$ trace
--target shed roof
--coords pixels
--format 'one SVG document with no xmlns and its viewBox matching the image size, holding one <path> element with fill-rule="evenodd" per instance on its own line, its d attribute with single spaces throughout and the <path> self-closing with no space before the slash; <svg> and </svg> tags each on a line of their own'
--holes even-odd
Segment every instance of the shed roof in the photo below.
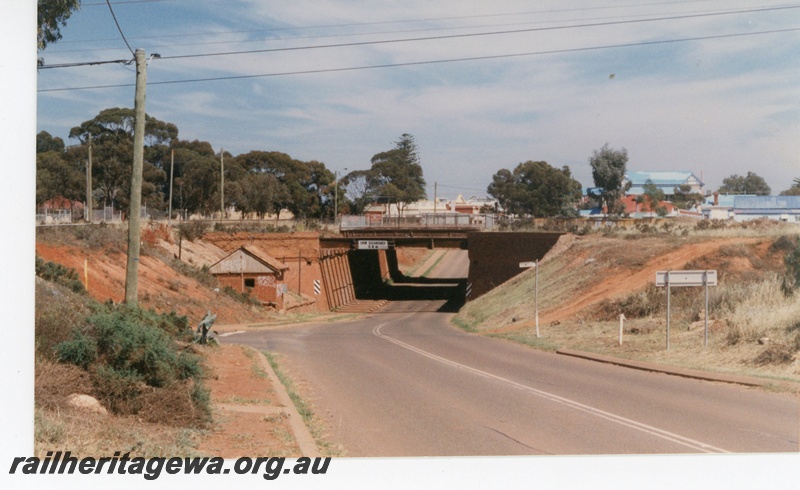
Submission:
<svg viewBox="0 0 800 490">
<path fill-rule="evenodd" d="M 774 210 L 800 210 L 800 196 L 734 196 L 734 209 L 751 209 Z"/>
<path fill-rule="evenodd" d="M 277 272 L 287 270 L 289 267 L 284 263 L 272 257 L 258 247 L 253 245 L 244 245 L 211 266 L 208 271 L 213 274 L 234 273 L 267 272 Z"/>
<path fill-rule="evenodd" d="M 705 185 L 693 172 L 687 171 L 632 171 L 626 173 L 626 178 L 634 186 L 643 186 L 650 179 L 656 186 L 677 186 L 686 183 L 692 179 L 701 185 Z"/>
</svg>

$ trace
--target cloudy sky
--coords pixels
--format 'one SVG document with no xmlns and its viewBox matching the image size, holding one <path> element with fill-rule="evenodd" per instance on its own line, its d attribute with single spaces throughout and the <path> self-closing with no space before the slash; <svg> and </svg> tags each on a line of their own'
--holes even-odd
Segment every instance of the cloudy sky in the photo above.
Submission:
<svg viewBox="0 0 800 490">
<path fill-rule="evenodd" d="M 440 196 L 483 195 L 495 171 L 529 160 L 543 160 L 556 167 L 567 165 L 584 187 L 593 185 L 588 157 L 605 144 L 629 151 L 629 170 L 689 170 L 702 177 L 712 191 L 728 176 L 753 171 L 765 178 L 775 194 L 787 188 L 800 172 L 800 5 L 771 0 L 723 0 L 665 1 L 649 0 L 441 1 L 211 0 L 112 1 L 118 23 L 131 48 L 162 55 L 148 65 L 147 113 L 177 125 L 182 139 L 207 141 L 236 155 L 253 150 L 283 151 L 298 159 L 322 161 L 332 170 L 367 169 L 372 155 L 390 149 L 404 132 L 415 136 L 431 198 L 437 182 Z M 107 107 L 133 107 L 134 68 L 120 64 L 56 68 L 60 64 L 132 59 L 104 1 L 88 0 L 69 20 L 61 40 L 41 53 L 46 66 L 38 72 L 37 127 L 74 144 L 67 132 Z"/>
</svg>

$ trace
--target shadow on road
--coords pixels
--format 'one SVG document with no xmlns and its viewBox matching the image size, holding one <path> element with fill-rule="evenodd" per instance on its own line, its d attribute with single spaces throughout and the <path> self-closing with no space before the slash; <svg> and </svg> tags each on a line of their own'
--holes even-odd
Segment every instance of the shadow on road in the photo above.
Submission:
<svg viewBox="0 0 800 490">
<path fill-rule="evenodd" d="M 392 302 L 431 301 L 438 305 L 434 311 L 453 313 L 458 311 L 464 305 L 466 283 L 466 279 L 442 279 L 412 278 L 408 277 L 403 283 L 383 283 L 361 291 L 356 291 L 357 299 L 374 300 L 387 300 Z"/>
</svg>

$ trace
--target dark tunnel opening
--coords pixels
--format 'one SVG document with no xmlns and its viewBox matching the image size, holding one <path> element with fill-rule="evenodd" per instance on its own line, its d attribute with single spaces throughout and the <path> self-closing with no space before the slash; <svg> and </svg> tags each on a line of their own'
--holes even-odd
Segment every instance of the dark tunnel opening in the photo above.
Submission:
<svg viewBox="0 0 800 490">
<path fill-rule="evenodd" d="M 397 256 L 394 249 L 386 250 L 386 263 L 388 271 L 382 271 L 380 250 L 353 250 L 348 253 L 350 269 L 352 275 L 356 299 L 371 300 L 408 301 L 428 300 L 443 302 L 437 311 L 444 312 L 457 312 L 465 301 L 467 278 L 435 278 L 408 276 L 403 274 L 398 267 Z"/>
</svg>

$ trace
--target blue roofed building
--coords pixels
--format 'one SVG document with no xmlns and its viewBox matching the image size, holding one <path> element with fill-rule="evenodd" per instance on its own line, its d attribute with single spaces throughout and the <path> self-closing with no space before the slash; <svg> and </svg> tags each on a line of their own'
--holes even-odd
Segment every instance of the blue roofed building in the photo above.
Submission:
<svg viewBox="0 0 800 490">
<path fill-rule="evenodd" d="M 704 193 L 704 182 L 693 173 L 689 171 L 632 171 L 625 174 L 625 180 L 631 183 L 631 188 L 627 191 L 627 195 L 640 195 L 644 194 L 644 186 L 649 179 L 658 189 L 662 190 L 668 199 L 675 194 L 674 189 L 682 185 L 689 185 L 691 193 Z"/>
<path fill-rule="evenodd" d="M 735 221 L 746 221 L 764 218 L 795 223 L 800 223 L 800 196 L 764 196 L 740 195 L 734 197 L 734 201 L 732 213 Z"/>
</svg>

